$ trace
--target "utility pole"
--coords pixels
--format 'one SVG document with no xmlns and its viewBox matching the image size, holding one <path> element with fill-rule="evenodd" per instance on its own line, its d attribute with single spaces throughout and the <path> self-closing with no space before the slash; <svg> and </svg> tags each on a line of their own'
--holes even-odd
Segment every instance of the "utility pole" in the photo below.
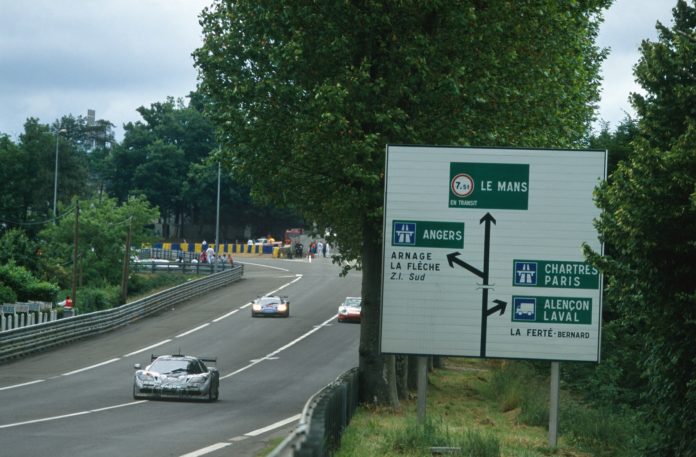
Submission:
<svg viewBox="0 0 696 457">
<path fill-rule="evenodd" d="M 73 308 L 75 308 L 77 304 L 76 290 L 77 288 L 77 260 L 78 254 L 79 232 L 79 217 L 80 209 L 79 204 L 79 200 L 80 199 L 76 200 L 75 217 L 74 240 L 73 261 L 72 288 L 72 292 Z"/>
<path fill-rule="evenodd" d="M 220 192 L 221 170 L 221 165 L 218 161 L 218 168 L 217 191 L 217 200 L 216 221 L 215 242 L 215 246 L 216 254 L 215 261 L 213 265 L 213 271 L 217 273 L 218 256 L 220 255 L 219 248 L 219 236 L 220 214 Z"/>
<path fill-rule="evenodd" d="M 128 282 L 129 267 L 130 255 L 130 248 L 132 232 L 132 217 L 129 217 L 129 224 L 126 241 L 124 253 L 123 267 L 121 289 L 121 304 L 125 304 L 127 300 Z"/>
</svg>

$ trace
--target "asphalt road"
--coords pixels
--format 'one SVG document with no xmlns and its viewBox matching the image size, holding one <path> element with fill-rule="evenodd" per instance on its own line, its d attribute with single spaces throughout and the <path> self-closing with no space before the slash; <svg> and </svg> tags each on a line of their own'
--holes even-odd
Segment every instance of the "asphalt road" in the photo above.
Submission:
<svg viewBox="0 0 696 457">
<path fill-rule="evenodd" d="M 252 456 L 272 438 L 287 435 L 296 423 L 307 398 L 358 363 L 359 324 L 336 324 L 336 308 L 345 296 L 360 294 L 361 275 L 352 271 L 345 279 L 338 276 L 339 268 L 326 259 L 315 259 L 313 263 L 251 258 L 245 261 L 245 278 L 229 287 L 213 291 L 124 328 L 24 359 L 0 366 L 0 453 L 3 457 L 44 456 L 56 457 L 169 456 Z M 179 353 L 217 357 L 221 376 L 219 401 L 212 403 L 168 401 L 134 401 L 132 397 L 133 364 L 149 362 L 151 354 Z M 258 295 L 279 290 L 278 294 L 289 296 L 290 318 L 251 318 L 250 301 Z"/>
</svg>

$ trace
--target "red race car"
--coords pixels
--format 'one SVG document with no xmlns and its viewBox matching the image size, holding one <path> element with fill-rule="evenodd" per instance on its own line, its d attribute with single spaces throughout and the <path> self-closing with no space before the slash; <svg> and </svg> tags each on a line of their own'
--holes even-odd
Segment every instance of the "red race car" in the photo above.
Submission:
<svg viewBox="0 0 696 457">
<path fill-rule="evenodd" d="M 361 322 L 361 309 L 362 297 L 346 297 L 343 303 L 339 306 L 338 311 L 338 322 Z"/>
</svg>

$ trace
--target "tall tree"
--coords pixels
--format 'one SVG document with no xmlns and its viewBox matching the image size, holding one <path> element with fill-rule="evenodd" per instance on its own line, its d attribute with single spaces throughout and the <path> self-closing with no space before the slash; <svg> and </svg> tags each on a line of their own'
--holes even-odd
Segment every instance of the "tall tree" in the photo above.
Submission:
<svg viewBox="0 0 696 457">
<path fill-rule="evenodd" d="M 608 160 L 607 173 L 610 176 L 616 168 L 618 163 L 628 157 L 629 153 L 632 149 L 631 143 L 638 137 L 638 121 L 629 117 L 625 117 L 613 132 L 609 130 L 609 125 L 605 123 L 597 134 L 590 136 L 588 146 L 593 149 L 604 149 L 608 151 Z"/>
<path fill-rule="evenodd" d="M 55 177 L 56 155 L 58 168 L 57 199 L 58 203 L 67 203 L 74 195 L 83 195 L 87 174 L 87 160 L 84 152 L 76 147 L 70 136 L 70 132 L 60 132 L 58 127 L 50 127 L 30 117 L 25 123 L 23 132 L 19 138 L 19 142 L 16 146 L 6 137 L 0 141 L 0 155 L 3 165 L 3 186 L 7 186 L 9 195 L 0 199 L 6 212 L 2 216 L 11 225 L 48 221 L 52 216 Z"/>
<path fill-rule="evenodd" d="M 667 151 L 681 136 L 687 130 L 689 121 L 696 118 L 696 11 L 693 0 L 691 6 L 684 0 L 678 0 L 672 11 L 674 24 L 671 29 L 657 21 L 658 40 L 654 42 L 647 40 L 642 41 L 640 50 L 642 55 L 634 70 L 636 81 L 646 91 L 645 95 L 634 93 L 630 97 L 638 115 L 642 132 L 650 145 Z"/>
<path fill-rule="evenodd" d="M 215 145 L 213 127 L 193 104 L 186 105 L 183 100 L 168 97 L 166 101 L 151 104 L 149 108 L 139 106 L 138 110 L 144 121 L 125 124 L 125 135 L 122 144 L 113 150 L 110 159 L 109 192 L 123 202 L 131 195 L 145 194 L 151 202 L 160 208 L 162 220 L 168 220 L 172 215 L 178 223 L 182 225 L 185 213 L 192 204 L 189 200 L 187 180 L 190 167 L 204 159 Z M 192 99 L 196 98 L 196 94 L 191 94 Z"/>
<path fill-rule="evenodd" d="M 594 259 L 608 275 L 607 298 L 612 308 L 620 312 L 625 328 L 640 344 L 639 350 L 626 353 L 636 357 L 642 373 L 642 410 L 653 432 L 645 455 L 674 457 L 696 455 L 696 437 L 692 431 L 696 426 L 696 348 L 693 343 L 696 337 L 696 171 L 696 7 L 680 0 L 673 10 L 674 28 L 668 29 L 658 23 L 659 37 L 657 42 L 643 42 L 641 60 L 635 68 L 636 78 L 646 91 L 646 95 L 632 95 L 639 117 L 639 139 L 625 161 L 620 163 L 610 182 L 601 187 L 597 195 L 599 206 L 604 210 L 598 224 L 600 234 L 612 249 L 606 257 Z"/>
<path fill-rule="evenodd" d="M 152 241 L 151 234 L 146 227 L 157 219 L 158 211 L 143 196 L 130 198 L 120 205 L 116 199 L 95 197 L 80 203 L 78 255 L 83 277 L 80 282 L 93 287 L 120 284 L 123 258 L 129 224 L 132 228 L 131 243 L 135 246 Z M 70 287 L 72 278 L 72 263 L 74 244 L 75 218 L 62 218 L 57 225 L 49 224 L 40 233 L 38 237 L 44 241 L 41 259 L 44 269 L 64 287 Z M 74 215 L 75 206 L 71 209 Z"/>
<path fill-rule="evenodd" d="M 577 144 L 586 134 L 598 96 L 598 69 L 604 54 L 593 45 L 601 12 L 611 0 L 560 2 L 553 0 L 434 1 L 297 3 L 266 0 L 217 1 L 202 13 L 204 45 L 193 54 L 202 79 L 200 90 L 210 99 L 209 112 L 220 131 L 221 157 L 227 166 L 251 185 L 253 195 L 273 203 L 298 207 L 306 218 L 335 232 L 343 259 L 358 259 L 363 272 L 362 294 L 364 315 L 360 345 L 361 396 L 364 401 L 396 404 L 393 357 L 379 355 L 380 288 L 384 150 L 387 143 L 557 147 Z"/>
</svg>

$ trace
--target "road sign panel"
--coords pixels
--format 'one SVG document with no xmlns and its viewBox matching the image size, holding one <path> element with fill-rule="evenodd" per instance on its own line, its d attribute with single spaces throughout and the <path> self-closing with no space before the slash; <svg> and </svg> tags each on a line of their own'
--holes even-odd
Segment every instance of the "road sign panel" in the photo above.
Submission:
<svg viewBox="0 0 696 457">
<path fill-rule="evenodd" d="M 526 210 L 528 205 L 529 177 L 529 164 L 511 164 L 464 162 L 451 162 L 450 167 L 450 186 L 449 207 L 465 208 L 510 209 Z"/>
<path fill-rule="evenodd" d="M 602 276 L 584 260 L 581 247 L 586 244 L 599 252 L 603 250 L 592 221 L 600 214 L 592 199 L 593 188 L 605 177 L 606 153 L 600 151 L 543 150 L 387 146 L 384 220 L 382 314 L 380 341 L 382 353 L 394 353 L 558 360 L 599 361 Z"/>
</svg>

